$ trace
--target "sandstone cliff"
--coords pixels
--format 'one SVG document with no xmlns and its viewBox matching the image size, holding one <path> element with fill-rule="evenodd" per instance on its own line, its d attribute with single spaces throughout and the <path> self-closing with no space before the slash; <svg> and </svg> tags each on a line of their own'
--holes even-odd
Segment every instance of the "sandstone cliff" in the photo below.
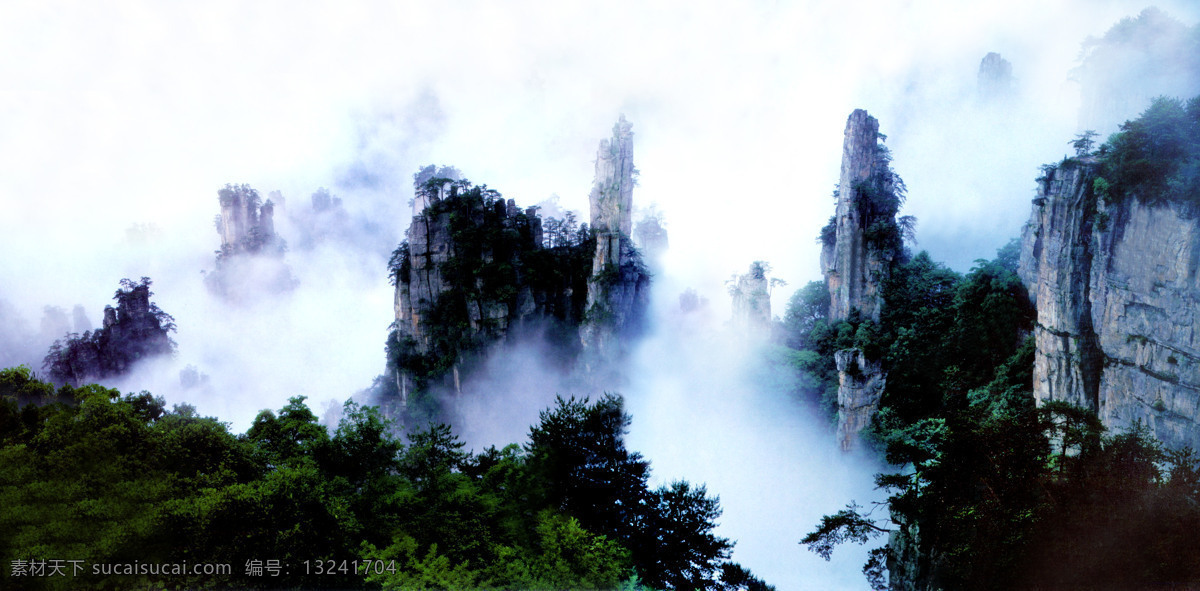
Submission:
<svg viewBox="0 0 1200 591">
<path fill-rule="evenodd" d="M 1200 334 L 1196 330 L 1200 305 L 1200 221 L 1183 213 L 1177 205 L 1148 205 L 1131 198 L 1119 204 L 1106 204 L 1093 193 L 1094 163 L 1086 160 L 1049 170 L 1040 183 L 1031 218 L 1023 232 L 1020 274 L 1037 308 L 1036 349 L 1033 388 L 1037 401 L 1064 400 L 1097 411 L 1107 428 L 1120 430 L 1141 421 L 1167 446 L 1200 448 Z"/>
<path fill-rule="evenodd" d="M 283 243 L 274 230 L 274 203 L 269 199 L 263 202 L 257 191 L 247 185 L 229 185 L 218 191 L 221 213 L 217 219 L 217 229 L 221 239 L 221 255 L 226 256 L 242 253 L 259 254 L 282 254 Z"/>
<path fill-rule="evenodd" d="M 294 288 L 296 282 L 289 269 L 282 260 L 286 247 L 284 240 L 274 231 L 274 203 L 270 198 L 264 202 L 258 192 L 248 185 L 227 185 L 217 192 L 221 213 L 216 218 L 216 229 L 221 239 L 220 249 L 216 253 L 216 269 L 205 276 L 206 286 L 214 293 L 233 301 L 255 299 L 265 293 L 276 293 Z"/>
<path fill-rule="evenodd" d="M 822 233 L 821 267 L 830 295 L 828 318 L 831 323 L 847 320 L 856 309 L 858 318 L 878 322 L 882 305 L 881 287 L 900 251 L 900 237 L 895 215 L 903 196 L 903 185 L 889 167 L 889 156 L 882 144 L 877 120 L 859 108 L 849 116 L 846 127 L 835 215 Z M 867 425 L 877 409 L 886 379 L 878 360 L 868 361 L 860 350 L 853 349 L 837 353 L 839 377 L 838 404 L 838 440 L 843 450 L 854 448 L 859 431 Z"/>
<path fill-rule="evenodd" d="M 593 187 L 589 197 L 592 230 L 597 241 L 588 288 L 586 317 L 580 333 L 585 352 L 585 366 L 588 371 L 599 371 L 623 355 L 624 344 L 641 330 L 644 314 L 647 307 L 650 276 L 631 241 L 632 221 L 632 192 L 635 182 L 634 178 L 632 128 L 622 115 L 613 129 L 613 138 L 602 140 L 597 154 Z"/>
<path fill-rule="evenodd" d="M 839 377 L 838 398 L 838 417 L 836 437 L 843 451 L 851 451 L 856 445 L 858 434 L 869 425 L 876 412 L 886 384 L 886 375 L 879 360 L 870 360 L 860 349 L 849 349 L 836 352 L 835 359 Z"/>
<path fill-rule="evenodd" d="M 471 379 L 508 341 L 533 339 L 556 357 L 555 364 L 568 376 L 582 359 L 586 384 L 610 388 L 611 361 L 620 357 L 626 339 L 636 333 L 646 305 L 649 276 L 630 240 L 633 176 L 631 126 L 622 118 L 615 127 L 612 141 L 602 141 L 591 198 L 591 226 L 576 227 L 573 216 L 547 220 L 546 231 L 536 208 L 522 209 L 493 190 L 439 174 L 444 170 L 458 176 L 456 169 L 427 167 L 414 177 L 417 183 L 413 219 L 405 240 L 394 253 L 389 267 L 395 288 L 395 322 L 388 341 L 388 370 L 375 389 L 380 401 L 395 417 L 453 419 L 457 395 L 471 395 Z"/>
<path fill-rule="evenodd" d="M 463 373 L 470 370 L 490 347 L 504 342 L 517 326 L 532 318 L 557 318 L 568 323 L 580 313 L 586 278 L 586 259 L 572 254 L 587 247 L 576 243 L 543 252 L 541 222 L 534 209 L 520 210 L 513 201 L 465 182 L 442 179 L 417 190 L 425 208 L 414 216 L 405 242 L 394 252 L 391 271 L 395 285 L 395 324 L 389 343 L 389 371 L 402 407 L 414 390 L 441 384 L 461 394 Z"/>
<path fill-rule="evenodd" d="M 894 179 L 888 167 L 888 156 L 881 143 L 878 121 L 864 110 L 858 108 L 849 117 L 846 126 L 836 209 L 831 233 L 827 230 L 823 237 L 821 266 L 831 297 L 829 316 L 831 322 L 847 319 L 852 308 L 856 308 L 865 316 L 878 322 L 882 298 L 880 286 L 896 253 L 886 245 L 873 243 L 872 227 L 881 222 L 894 224 L 896 207 L 879 207 L 878 194 L 894 191 Z"/>
</svg>

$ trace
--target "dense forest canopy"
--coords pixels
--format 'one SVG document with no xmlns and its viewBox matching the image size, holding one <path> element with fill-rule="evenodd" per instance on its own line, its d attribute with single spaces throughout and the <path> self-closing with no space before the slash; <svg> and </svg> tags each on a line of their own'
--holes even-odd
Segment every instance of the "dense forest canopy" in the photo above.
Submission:
<svg viewBox="0 0 1200 591">
<path fill-rule="evenodd" d="M 38 379 L 27 367 L 0 370 L 0 561 L 41 569 L 56 556 L 78 561 L 66 566 L 70 576 L 21 578 L 26 589 L 235 587 L 240 588 L 515 589 L 772 589 L 728 557 L 734 543 L 712 533 L 722 510 L 702 486 L 680 481 L 658 488 L 648 487 L 649 463 L 622 442 L 630 420 L 618 396 L 595 400 L 559 399 L 531 429 L 528 443 L 470 453 L 445 424 L 407 433 L 407 444 L 397 440 L 377 409 L 347 402 L 340 422 L 331 433 L 299 396 L 277 411 L 263 410 L 244 434 L 231 433 L 226 424 L 182 404 L 167 410 L 162 399 L 146 392 L 124 395 L 97 385 L 56 387 Z M 157 572 L 184 563 L 230 565 L 227 573 Z"/>
</svg>

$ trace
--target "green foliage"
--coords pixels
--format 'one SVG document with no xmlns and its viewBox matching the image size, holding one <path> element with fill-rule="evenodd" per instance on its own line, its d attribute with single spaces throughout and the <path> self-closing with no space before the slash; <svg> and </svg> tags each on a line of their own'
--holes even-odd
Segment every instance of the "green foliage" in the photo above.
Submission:
<svg viewBox="0 0 1200 591">
<path fill-rule="evenodd" d="M 800 542 L 809 547 L 809 549 L 823 558 L 829 560 L 835 547 L 848 541 L 864 544 L 891 530 L 876 525 L 875 521 L 863 515 L 860 511 L 861 507 L 852 501 L 846 508 L 832 515 L 823 516 L 816 530 L 806 535 Z"/>
<path fill-rule="evenodd" d="M 642 579 L 657 588 L 717 588 L 721 574 L 738 575 L 735 588 L 770 589 L 748 571 L 726 561 L 731 543 L 712 534 L 720 505 L 701 487 L 678 483 L 654 491 L 646 488 L 647 463 L 624 447 L 623 436 L 628 420 L 617 397 L 596 402 L 562 401 L 533 428 L 537 443 L 471 454 L 446 425 L 410 433 L 408 446 L 391 437 L 392 428 L 376 409 L 346 402 L 337 428 L 330 433 L 298 396 L 281 409 L 261 412 L 245 435 L 234 435 L 216 419 L 199 417 L 187 406 L 165 411 L 163 400 L 147 393 L 124 395 L 96 386 L 55 388 L 38 380 L 27 367 L 0 372 L 0 561 L 69 557 L 91 564 L 229 564 L 232 572 L 221 575 L 91 575 L 21 580 L 22 588 L 197 588 L 644 589 Z M 279 560 L 289 568 L 277 576 L 251 576 L 245 563 L 252 558 Z M 371 573 L 340 569 L 343 560 L 382 560 Z M 333 566 L 332 574 L 311 574 L 316 561 Z M 608 506 L 590 504 L 600 498 L 611 500 Z"/>
<path fill-rule="evenodd" d="M 786 362 L 801 379 L 801 396 L 809 403 L 815 405 L 831 419 L 836 413 L 836 397 L 838 377 L 833 353 L 843 344 L 838 338 L 843 326 L 831 327 L 827 320 L 830 298 L 828 288 L 824 281 L 810 282 L 792 295 L 785 312 L 781 329 L 782 341 L 793 353 L 784 355 Z"/>
<path fill-rule="evenodd" d="M 1024 289 L 1014 275 L 1018 254 L 1011 243 L 991 261 L 979 261 L 967 276 L 959 276 L 921 254 L 896 268 L 884 289 L 885 305 L 877 335 L 861 336 L 863 324 L 842 326 L 840 338 L 879 343 L 888 369 L 888 388 L 871 430 L 895 471 L 877 476 L 877 484 L 889 491 L 889 519 L 872 518 L 853 507 L 825 518 L 803 542 L 824 556 L 841 542 L 865 543 L 892 529 L 892 545 L 874 550 L 864 572 L 873 586 L 882 585 L 884 564 L 901 560 L 917 560 L 905 568 L 924 573 L 925 583 L 943 589 L 1071 588 L 1131 588 L 1200 581 L 1200 563 L 1190 550 L 1200 515 L 1197 459 L 1189 452 L 1165 454 L 1142 427 L 1118 435 L 1106 434 L 1095 414 L 1057 401 L 1035 408 L 1029 391 L 1035 346 L 1028 333 L 1034 319 Z"/>
<path fill-rule="evenodd" d="M 852 188 L 856 196 L 855 203 L 857 210 L 859 223 L 863 229 L 863 237 L 867 247 L 881 253 L 883 259 L 889 260 L 902 254 L 904 232 L 897 220 L 896 215 L 906 199 L 906 187 L 902 179 L 890 167 L 891 158 L 889 150 L 883 144 L 884 137 L 881 133 L 879 141 L 876 145 L 876 156 L 875 172 L 869 179 L 856 183 Z M 915 225 L 915 219 L 909 216 L 905 224 L 911 228 Z"/>
<path fill-rule="evenodd" d="M 1087 130 L 1077 135 L 1075 139 L 1069 143 L 1075 152 L 1076 157 L 1087 157 L 1091 154 L 1096 144 L 1095 138 L 1100 134 L 1093 130 Z"/>
<path fill-rule="evenodd" d="M 837 220 L 836 216 L 831 216 L 826 225 L 822 227 L 817 240 L 825 247 L 832 247 L 836 244 L 837 226 Z"/>
<path fill-rule="evenodd" d="M 549 219 L 542 243 L 538 243 L 535 228 L 543 221 L 521 210 L 510 216 L 506 202 L 498 192 L 457 178 L 425 177 L 438 171 L 428 166 L 414 178 L 424 183 L 416 188 L 430 203 L 420 215 L 431 225 L 445 226 L 449 230 L 448 258 L 438 268 L 445 290 L 421 312 L 429 341 L 428 350 L 420 351 L 415 341 L 393 329 L 387 343 L 388 373 L 392 378 L 402 371 L 414 380 L 418 405 L 411 414 L 439 418 L 436 398 L 428 395 L 430 388 L 442 382 L 452 368 L 469 369 L 475 352 L 498 337 L 501 327 L 493 325 L 485 311 L 501 305 L 512 317 L 530 298 L 548 324 L 546 334 L 554 349 L 571 358 L 580 347 L 576 329 L 583 320 L 595 242 L 586 225 L 577 226 L 571 213 L 563 220 Z M 428 260 L 417 261 L 407 239 L 395 249 L 389 262 L 389 274 L 393 285 L 410 285 L 414 280 L 412 269 L 430 264 Z"/>
<path fill-rule="evenodd" d="M 732 543 L 711 533 L 720 514 L 718 499 L 708 497 L 706 489 L 679 481 L 652 491 L 647 486 L 649 466 L 638 453 L 627 451 L 622 440 L 630 420 L 619 397 L 607 395 L 591 405 L 585 400 L 558 398 L 554 408 L 541 413 L 539 425 L 531 429 L 528 451 L 531 465 L 546 484 L 545 493 L 552 506 L 578 519 L 582 527 L 617 541 L 632 552 L 632 562 L 640 578 L 653 588 L 696 589 L 716 588 L 721 567 L 726 563 Z"/>
<path fill-rule="evenodd" d="M 150 298 L 153 294 L 150 290 L 151 280 L 143 276 L 139 282 L 123 278 L 114 296 L 117 306 L 115 310 L 108 306 L 105 311 L 105 326 L 82 335 L 68 334 L 64 340 L 56 340 L 43 360 L 43 366 L 51 380 L 57 383 L 83 384 L 85 380 L 102 378 L 123 374 L 132 365 L 148 357 L 173 354 L 176 346 L 168 334 L 176 330 L 174 318 L 160 309 Z"/>
<path fill-rule="evenodd" d="M 1119 132 L 1111 136 L 1098 152 L 1100 159 L 1100 175 L 1104 182 L 1104 193 L 1116 203 L 1134 196 L 1143 202 L 1171 202 L 1183 204 L 1194 214 L 1200 206 L 1200 97 L 1195 97 L 1185 103 L 1177 98 L 1157 97 L 1138 118 L 1121 124 Z"/>
</svg>

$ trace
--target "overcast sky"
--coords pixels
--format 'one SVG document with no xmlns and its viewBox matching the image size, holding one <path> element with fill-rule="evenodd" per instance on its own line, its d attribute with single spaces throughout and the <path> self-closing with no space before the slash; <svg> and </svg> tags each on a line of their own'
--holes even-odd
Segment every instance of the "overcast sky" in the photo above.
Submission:
<svg viewBox="0 0 1200 591">
<path fill-rule="evenodd" d="M 657 203 L 667 216 L 677 269 L 729 272 L 766 258 L 793 286 L 818 277 L 815 235 L 830 213 L 845 117 L 859 106 L 878 116 L 911 193 L 907 211 L 919 217 L 919 245 L 959 267 L 993 252 L 1023 222 L 1038 163 L 1060 158 L 1074 129 L 1077 87 L 1066 79 L 1083 39 L 1144 8 L 1140 2 L 1049 3 L 1019 0 L 980 7 L 963 2 L 651 3 L 300 3 L 5 3 L 0 9 L 3 86 L 0 90 L 4 264 L 0 268 L 6 298 L 22 304 L 95 302 L 116 280 L 93 286 L 84 276 L 116 277 L 123 266 L 111 250 L 132 223 L 155 223 L 180 244 L 211 251 L 215 190 L 228 181 L 305 198 L 318 186 L 329 186 L 356 206 L 346 172 L 367 167 L 404 201 L 409 177 L 420 163 L 454 164 L 471 177 L 527 204 L 558 194 L 565 206 L 585 210 L 595 146 L 622 111 L 633 122 L 641 185 L 634 198 L 640 204 Z M 969 118 L 979 60 L 991 50 L 1013 62 L 1023 116 L 1000 128 L 1021 134 L 984 134 Z M 1159 5 L 1191 25 L 1196 8 L 1167 2 Z M 397 240 L 407 219 L 390 220 Z"/>
<path fill-rule="evenodd" d="M 789 286 L 775 294 L 775 314 L 782 314 L 789 291 L 819 278 L 817 232 L 831 214 L 846 117 L 861 107 L 878 117 L 910 196 L 904 212 L 918 217 L 918 245 L 961 271 L 1017 235 L 1028 216 L 1038 164 L 1061 159 L 1077 129 L 1078 86 L 1067 78 L 1084 39 L 1145 8 L 1144 2 L 1017 0 L 1005 2 L 577 2 L 4 2 L 0 7 L 0 309 L 9 356 L 38 365 L 43 350 L 21 348 L 38 333 L 43 307 L 83 305 L 94 325 L 122 277 L 152 276 L 159 305 L 178 319 L 180 352 L 169 368 L 121 385 L 192 402 L 243 430 L 256 409 L 280 406 L 289 394 L 308 393 L 319 408 L 366 386 L 383 368 L 382 344 L 393 313 L 385 260 L 408 224 L 411 175 L 424 163 L 448 164 L 527 206 L 558 195 L 561 205 L 585 214 L 596 147 L 622 112 L 632 122 L 640 181 L 633 200 L 663 211 L 670 234 L 669 285 L 691 285 L 727 310 L 722 281 L 755 260 L 766 260 Z M 200 271 L 214 268 L 216 191 L 226 183 L 248 183 L 264 194 L 279 189 L 294 210 L 320 185 L 341 196 L 369 239 L 287 255 L 302 287 L 290 296 L 229 310 L 203 293 Z M 1016 82 L 1013 102 L 1000 110 L 981 105 L 975 89 L 979 62 L 991 50 L 1011 61 Z M 211 387 L 197 394 L 179 393 L 174 371 L 187 363 L 211 375 Z M 1195 3 L 1170 1 L 1157 5 L 1190 26 L 1198 19 Z M 138 240 L 127 231 L 137 223 L 156 229 Z"/>
</svg>

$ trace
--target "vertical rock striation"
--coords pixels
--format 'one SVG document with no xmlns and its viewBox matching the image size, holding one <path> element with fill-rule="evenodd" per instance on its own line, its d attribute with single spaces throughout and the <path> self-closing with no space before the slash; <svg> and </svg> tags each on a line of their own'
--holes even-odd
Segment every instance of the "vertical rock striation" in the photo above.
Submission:
<svg viewBox="0 0 1200 591">
<path fill-rule="evenodd" d="M 221 240 L 221 248 L 217 253 L 215 270 L 207 274 L 205 280 L 210 291 L 234 301 L 251 299 L 292 289 L 297 283 L 290 270 L 282 261 L 286 246 L 285 241 L 274 231 L 274 203 L 270 198 L 264 202 L 258 192 L 247 184 L 227 185 L 218 192 L 221 214 L 216 217 L 216 228 Z"/>
<path fill-rule="evenodd" d="M 561 281 L 538 280 L 542 236 L 541 221 L 534 208 L 520 210 L 512 199 L 504 200 L 497 194 L 447 180 L 445 184 L 418 188 L 417 195 L 425 207 L 414 215 L 405 241 L 393 256 L 392 271 L 395 288 L 394 304 L 395 326 L 389 341 L 391 371 L 401 406 L 406 406 L 410 393 L 430 380 L 447 380 L 454 393 L 462 394 L 462 374 L 474 365 L 467 360 L 482 357 L 481 351 L 505 341 L 514 327 L 529 319 L 551 316 L 571 317 L 571 275 L 567 269 L 555 276 Z"/>
<path fill-rule="evenodd" d="M 862 109 L 856 109 L 847 120 L 835 216 L 822 234 L 821 268 L 830 294 L 829 321 L 833 323 L 853 318 L 878 322 L 882 305 L 882 286 L 898 253 L 898 230 L 895 216 L 903 186 L 890 170 L 888 152 L 883 148 L 877 120 Z M 862 350 L 850 349 L 836 353 L 839 376 L 837 433 L 840 446 L 845 450 L 853 449 L 859 433 L 870 421 L 877 409 L 886 379 L 884 371 L 878 360 L 867 360 Z"/>
<path fill-rule="evenodd" d="M 585 365 L 588 372 L 596 372 L 621 356 L 624 352 L 622 345 L 641 330 L 644 314 L 647 307 L 650 278 L 638 253 L 631 243 L 632 219 L 632 191 L 634 183 L 632 127 L 622 115 L 613 129 L 613 138 L 600 141 L 595 167 L 595 178 L 589 198 L 591 226 L 597 242 L 588 289 L 586 315 L 580 334 L 585 351 Z"/>
<path fill-rule="evenodd" d="M 218 192 L 221 213 L 217 222 L 217 229 L 221 239 L 221 254 L 225 256 L 241 253 L 260 254 L 281 254 L 283 249 L 282 242 L 274 232 L 274 203 L 269 199 L 263 202 L 258 192 L 247 185 L 228 185 Z"/>
<path fill-rule="evenodd" d="M 882 300 L 880 285 L 890 268 L 891 258 L 880 249 L 871 248 L 865 232 L 882 217 L 868 205 L 867 192 L 876 180 L 888 174 L 887 158 L 881 147 L 878 121 L 864 110 L 856 109 L 850 116 L 846 125 L 835 218 L 835 233 L 824 240 L 821 257 L 821 266 L 831 297 L 829 320 L 833 322 L 846 319 L 855 307 L 866 317 L 878 321 Z M 894 212 L 889 216 L 894 224 Z"/>
<path fill-rule="evenodd" d="M 886 384 L 886 375 L 879 360 L 869 360 L 860 349 L 848 349 L 835 352 L 835 360 L 839 375 L 837 440 L 843 451 L 850 451 L 854 449 L 860 432 L 869 425 L 876 411 Z"/>
<path fill-rule="evenodd" d="M 399 420 L 453 420 L 458 409 L 458 395 L 471 395 L 475 378 L 506 342 L 529 339 L 556 357 L 563 375 L 575 377 L 581 359 L 587 382 L 599 387 L 614 386 L 612 372 L 626 342 L 640 327 L 648 296 L 649 276 L 630 240 L 633 176 L 631 126 L 621 117 L 610 140 L 601 142 L 591 200 L 591 229 L 558 220 L 545 232 L 536 208 L 522 209 L 496 192 L 458 179 L 454 168 L 428 166 L 415 176 L 414 216 L 405 240 L 394 252 L 389 266 L 395 289 L 395 322 L 387 343 L 388 365 L 386 377 L 374 387 L 380 404 Z"/>
<path fill-rule="evenodd" d="M 1036 401 L 1063 400 L 1097 411 L 1106 427 L 1120 431 L 1140 421 L 1169 448 L 1200 447 L 1200 332 L 1196 331 L 1200 312 L 1200 222 L 1173 204 L 1148 205 L 1131 198 L 1117 204 L 1106 204 L 1093 193 L 1094 164 L 1088 159 L 1048 171 L 1040 183 L 1031 218 L 1023 231 L 1020 273 L 1038 310 L 1033 388 Z"/>
</svg>

